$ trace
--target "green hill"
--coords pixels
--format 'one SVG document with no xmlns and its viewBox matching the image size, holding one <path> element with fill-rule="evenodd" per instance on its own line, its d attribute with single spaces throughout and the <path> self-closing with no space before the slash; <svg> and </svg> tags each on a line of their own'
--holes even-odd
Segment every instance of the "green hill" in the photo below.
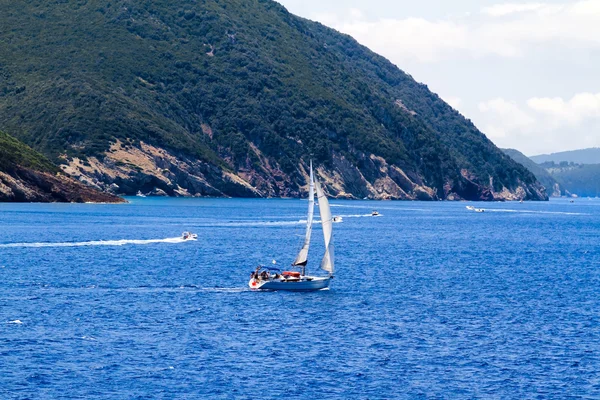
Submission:
<svg viewBox="0 0 600 400">
<path fill-rule="evenodd" d="M 560 185 L 557 181 L 544 167 L 539 165 L 519 151 L 514 149 L 503 149 L 504 152 L 514 160 L 522 165 L 535 175 L 538 181 L 546 188 L 546 192 L 555 197 L 560 197 L 562 193 Z"/>
<path fill-rule="evenodd" d="M 564 161 L 560 163 L 548 162 L 539 165 L 547 170 L 558 183 L 570 193 L 582 197 L 600 197 L 600 164 L 578 164 Z"/>
<path fill-rule="evenodd" d="M 6 129 L 53 160 L 61 161 L 63 170 L 85 182 L 130 195 L 138 190 L 172 195 L 251 196 L 297 196 L 304 191 L 308 159 L 314 159 L 327 191 L 333 196 L 359 198 L 492 200 L 522 198 L 540 200 L 548 197 L 531 173 L 497 149 L 476 127 L 421 84 L 351 38 L 319 24 L 294 16 L 271 0 L 195 0 L 33 1 L 17 0 L 0 4 L 0 129 Z"/>
<path fill-rule="evenodd" d="M 60 170 L 46 158 L 11 136 L 0 131 L 0 171 L 10 171 L 18 166 L 35 170 L 42 172 L 55 173 Z"/>
<path fill-rule="evenodd" d="M 43 156 L 7 134 L 0 132 L 0 202 L 122 202 L 118 197 L 97 191 L 59 173 L 59 169 Z"/>
</svg>

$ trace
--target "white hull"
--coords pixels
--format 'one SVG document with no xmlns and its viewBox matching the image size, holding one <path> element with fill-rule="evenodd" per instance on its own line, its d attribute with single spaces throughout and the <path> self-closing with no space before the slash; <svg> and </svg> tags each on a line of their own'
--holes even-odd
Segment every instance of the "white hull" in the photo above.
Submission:
<svg viewBox="0 0 600 400">
<path fill-rule="evenodd" d="M 268 280 L 266 281 L 251 279 L 249 283 L 249 288 L 257 290 L 280 291 L 295 291 L 299 292 L 316 291 L 328 288 L 332 277 L 307 277 L 298 281 L 272 280 Z"/>
<path fill-rule="evenodd" d="M 197 234 L 192 233 L 188 232 L 184 232 L 182 235 L 182 240 L 186 241 L 190 241 L 197 240 L 198 236 Z"/>
</svg>

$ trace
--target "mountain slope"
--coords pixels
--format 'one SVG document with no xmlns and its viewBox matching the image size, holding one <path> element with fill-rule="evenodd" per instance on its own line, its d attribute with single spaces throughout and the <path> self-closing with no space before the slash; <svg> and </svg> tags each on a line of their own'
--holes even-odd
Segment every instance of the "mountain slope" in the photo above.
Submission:
<svg viewBox="0 0 600 400">
<path fill-rule="evenodd" d="M 545 169 L 560 185 L 568 195 L 572 194 L 583 197 L 596 197 L 600 196 L 600 164 L 581 164 L 569 163 L 564 161 L 559 164 L 551 162 L 538 165 Z"/>
<path fill-rule="evenodd" d="M 174 3 L 167 0 L 56 2 L 18 0 L 0 3 L 0 128 L 10 129 L 24 141 L 54 159 L 62 159 L 64 171 L 102 189 L 112 187 L 121 193 L 132 194 L 139 190 L 177 195 L 246 196 L 297 196 L 305 190 L 307 162 L 313 158 L 329 195 L 358 198 L 495 200 L 523 198 L 539 200 L 548 198 L 533 174 L 501 152 L 476 127 L 427 89 L 388 61 L 365 48 L 351 38 L 319 24 L 296 17 L 271 0 L 187 0 Z"/>
<path fill-rule="evenodd" d="M 546 188 L 546 192 L 551 194 L 554 197 L 559 197 L 562 195 L 561 186 L 557 181 L 544 167 L 539 165 L 519 151 L 514 149 L 503 149 L 503 151 L 515 161 L 522 165 L 535 175 L 538 181 Z"/>
<path fill-rule="evenodd" d="M 118 197 L 108 194 L 99 192 L 59 173 L 59 169 L 41 155 L 9 135 L 0 131 L 0 202 L 108 202 L 115 203 L 124 201 Z"/>
<path fill-rule="evenodd" d="M 600 164 L 600 148 L 589 148 L 579 150 L 560 152 L 556 153 L 539 155 L 530 157 L 530 159 L 539 164 L 549 162 L 553 162 L 559 164 L 562 162 L 566 162 L 580 164 Z"/>
</svg>

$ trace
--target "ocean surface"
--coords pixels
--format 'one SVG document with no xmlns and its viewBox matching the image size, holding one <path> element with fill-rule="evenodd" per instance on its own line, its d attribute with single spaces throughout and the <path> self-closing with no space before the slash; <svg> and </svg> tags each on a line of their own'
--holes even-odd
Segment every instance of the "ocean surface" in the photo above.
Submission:
<svg viewBox="0 0 600 400">
<path fill-rule="evenodd" d="M 0 204 L 0 399 L 351 399 L 478 398 L 513 399 L 538 398 L 600 398 L 600 200 L 555 200 L 545 203 L 477 203 L 487 211 L 475 214 L 464 207 L 470 203 L 415 202 L 332 201 L 332 214 L 344 216 L 344 223 L 334 224 L 337 272 L 330 290 L 311 293 L 251 292 L 247 286 L 250 272 L 259 264 L 289 266 L 301 244 L 308 202 L 299 200 L 174 199 L 133 198 L 125 205 L 55 204 Z M 316 225 L 308 270 L 315 273 L 323 253 L 322 230 Z M 177 238 L 187 229 L 199 234 L 199 241 L 183 242 Z M 374 208 L 383 216 L 370 217 Z"/>
</svg>

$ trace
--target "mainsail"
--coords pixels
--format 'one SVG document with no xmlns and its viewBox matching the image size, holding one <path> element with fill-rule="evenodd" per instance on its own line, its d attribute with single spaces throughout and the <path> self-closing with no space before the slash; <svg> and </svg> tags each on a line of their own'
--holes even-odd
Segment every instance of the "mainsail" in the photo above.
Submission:
<svg viewBox="0 0 600 400">
<path fill-rule="evenodd" d="M 332 275 L 334 271 L 334 246 L 332 240 L 332 216 L 329 203 L 318 181 L 315 181 L 321 220 L 325 243 L 325 254 L 320 265 L 322 269 L 329 272 Z"/>
<path fill-rule="evenodd" d="M 307 263 L 311 236 L 314 211 L 314 182 L 312 166 L 312 161 L 310 165 L 309 187 L 308 210 L 308 214 L 305 238 L 303 246 L 292 265 L 297 266 L 305 266 Z"/>
</svg>

